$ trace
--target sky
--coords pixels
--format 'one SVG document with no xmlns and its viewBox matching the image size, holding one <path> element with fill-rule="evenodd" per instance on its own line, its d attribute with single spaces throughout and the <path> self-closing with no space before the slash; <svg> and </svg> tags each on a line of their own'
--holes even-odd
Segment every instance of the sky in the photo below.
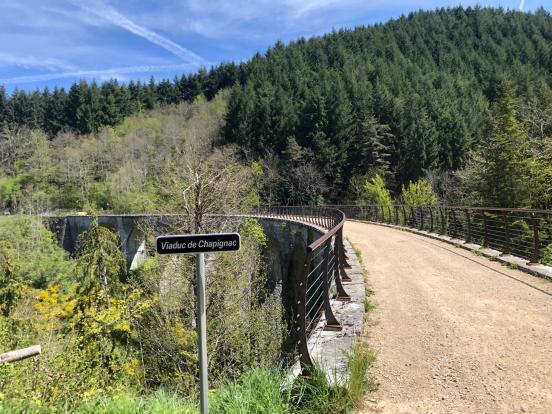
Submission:
<svg viewBox="0 0 552 414">
<path fill-rule="evenodd" d="M 246 60 L 257 52 L 262 53 L 277 41 L 289 42 L 302 36 L 309 37 L 323 34 L 334 30 L 378 23 L 421 9 L 427 10 L 450 6 L 500 6 L 511 9 L 533 11 L 542 6 L 552 12 L 552 0 L 480 0 L 476 1 L 420 0 L 80 0 L 0 0 L 0 82 L 10 94 L 15 89 L 34 90 L 57 86 L 67 87 L 80 79 L 102 81 L 115 78 L 124 83 L 131 80 L 168 79 L 224 62 Z"/>
</svg>

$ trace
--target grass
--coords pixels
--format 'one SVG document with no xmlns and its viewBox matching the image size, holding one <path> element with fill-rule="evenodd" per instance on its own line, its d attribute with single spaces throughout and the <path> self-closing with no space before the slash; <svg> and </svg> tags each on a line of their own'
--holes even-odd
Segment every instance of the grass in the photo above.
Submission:
<svg viewBox="0 0 552 414">
<path fill-rule="evenodd" d="M 287 370 L 280 368 L 272 368 L 260 366 L 251 368 L 235 381 L 226 381 L 217 389 L 210 392 L 210 413 L 219 414 L 345 414 L 360 406 L 365 392 L 375 388 L 375 383 L 366 374 L 375 357 L 362 343 L 356 343 L 348 357 L 348 378 L 344 384 L 337 381 L 329 381 L 324 370 L 317 366 L 312 368 L 311 377 L 307 378 L 298 377 L 291 384 L 285 379 L 290 375 Z M 31 401 L 10 402 L 0 400 L 0 413 L 20 414 L 35 413 L 39 414 L 62 413 L 89 414 L 194 414 L 199 412 L 197 403 L 189 398 L 173 393 L 161 391 L 142 396 L 129 391 L 113 396 L 103 396 L 70 407 L 62 405 L 45 407 Z"/>
<path fill-rule="evenodd" d="M 365 289 L 364 308 L 365 313 L 367 313 L 374 309 L 375 305 L 370 301 L 369 297 L 373 295 L 375 291 L 366 285 Z M 350 239 L 346 238 L 352 247 L 355 254 L 363 271 L 364 277 L 365 282 L 367 282 L 367 275 L 368 273 L 365 266 L 364 266 L 362 253 L 360 249 L 359 249 L 352 243 Z"/>
<path fill-rule="evenodd" d="M 364 300 L 364 309 L 365 313 L 367 313 L 374 309 L 375 305 L 372 303 L 368 297 L 365 297 Z"/>
<path fill-rule="evenodd" d="M 507 265 L 510 269 L 517 270 L 518 270 L 520 266 L 518 265 L 520 264 L 514 263 L 508 263 L 508 265 Z"/>
<path fill-rule="evenodd" d="M 362 253 L 360 249 L 359 249 L 353 244 L 349 238 L 347 238 L 348 241 L 351 246 L 352 246 L 354 253 L 356 256 L 360 264 L 362 265 L 363 261 Z"/>
<path fill-rule="evenodd" d="M 194 414 L 198 412 L 197 405 L 188 398 L 160 390 L 150 395 L 142 396 L 129 392 L 107 397 L 103 396 L 90 401 L 81 403 L 74 407 L 70 407 L 65 404 L 61 403 L 57 406 L 44 406 L 38 402 L 28 401 L 0 401 L 0 413 L 21 414 L 34 413 L 38 414 L 55 413 L 94 414 L 136 414 L 140 413 L 155 414 Z"/>
<path fill-rule="evenodd" d="M 373 377 L 367 375 L 369 369 L 375 360 L 375 354 L 361 342 L 357 342 L 354 346 L 350 357 L 348 361 L 349 379 L 347 386 L 350 397 L 354 407 L 359 407 L 363 403 L 365 392 L 375 391 L 378 386 Z"/>
<path fill-rule="evenodd" d="M 262 414 L 277 414 L 289 412 L 289 391 L 280 389 L 285 380 L 286 373 L 284 370 L 261 367 L 256 367 L 248 371 L 237 381 L 229 381 L 223 384 L 215 393 L 211 406 L 211 412 L 216 413 L 239 414 L 257 413 Z"/>
</svg>

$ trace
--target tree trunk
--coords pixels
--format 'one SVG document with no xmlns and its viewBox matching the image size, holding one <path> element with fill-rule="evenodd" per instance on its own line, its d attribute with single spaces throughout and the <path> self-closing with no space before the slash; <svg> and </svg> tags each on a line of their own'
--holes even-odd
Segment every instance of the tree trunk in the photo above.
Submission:
<svg viewBox="0 0 552 414">
<path fill-rule="evenodd" d="M 4 363 L 16 361 L 31 357 L 36 356 L 41 354 L 41 345 L 35 345 L 29 347 L 0 354 L 0 363 Z"/>
</svg>

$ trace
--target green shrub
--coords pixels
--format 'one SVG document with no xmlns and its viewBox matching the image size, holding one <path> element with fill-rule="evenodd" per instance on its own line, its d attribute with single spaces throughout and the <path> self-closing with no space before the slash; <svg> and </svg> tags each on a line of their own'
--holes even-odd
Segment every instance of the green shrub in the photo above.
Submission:
<svg viewBox="0 0 552 414">
<path fill-rule="evenodd" d="M 437 196 L 434 191 L 432 187 L 430 182 L 424 179 L 421 179 L 415 182 L 410 181 L 407 187 L 402 186 L 402 198 L 403 204 L 413 207 L 419 206 L 432 205 L 437 204 Z"/>
<path fill-rule="evenodd" d="M 41 288 L 50 283 L 66 281 L 72 274 L 75 264 L 69 259 L 69 255 L 62 249 L 57 244 L 52 233 L 44 227 L 40 218 L 20 215 L 0 217 L 0 262 L 6 260 L 9 256 L 13 256 L 13 263 L 19 276 L 28 284 L 34 287 Z"/>
</svg>

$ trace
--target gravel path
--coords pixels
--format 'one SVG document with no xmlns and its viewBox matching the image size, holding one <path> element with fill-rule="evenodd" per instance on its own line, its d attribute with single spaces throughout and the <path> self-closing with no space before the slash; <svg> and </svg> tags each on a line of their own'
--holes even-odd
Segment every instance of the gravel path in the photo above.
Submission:
<svg viewBox="0 0 552 414">
<path fill-rule="evenodd" d="M 345 235 L 362 251 L 364 263 L 368 271 L 368 280 L 375 292 L 373 300 L 376 305 L 369 322 L 368 331 L 369 341 L 379 355 L 372 372 L 380 384 L 379 390 L 367 397 L 365 413 L 552 413 L 552 283 L 506 267 L 454 246 L 410 233 L 375 225 L 346 222 Z"/>
</svg>

